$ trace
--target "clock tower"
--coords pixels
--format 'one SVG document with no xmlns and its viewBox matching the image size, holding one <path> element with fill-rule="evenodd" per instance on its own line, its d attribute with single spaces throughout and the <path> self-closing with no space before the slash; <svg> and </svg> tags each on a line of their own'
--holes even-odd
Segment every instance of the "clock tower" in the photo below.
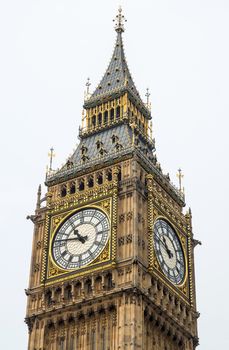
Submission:
<svg viewBox="0 0 229 350">
<path fill-rule="evenodd" d="M 128 68 L 123 47 L 124 18 L 120 8 L 115 23 L 116 40 L 112 57 L 105 74 L 94 92 L 90 95 L 89 86 L 85 96 L 83 117 L 79 133 L 80 143 L 63 167 L 54 171 L 50 168 L 46 178 L 47 193 L 43 197 L 39 186 L 35 214 L 29 217 L 34 222 L 34 228 L 29 286 L 26 291 L 27 299 L 26 321 L 29 332 L 28 350 L 119 350 L 193 350 L 198 345 L 194 266 L 194 251 L 195 242 L 192 231 L 192 217 L 190 209 L 184 214 L 184 194 L 170 182 L 169 175 L 164 175 L 155 153 L 155 145 L 152 133 L 151 113 L 147 93 L 147 104 L 142 101 Z"/>
</svg>

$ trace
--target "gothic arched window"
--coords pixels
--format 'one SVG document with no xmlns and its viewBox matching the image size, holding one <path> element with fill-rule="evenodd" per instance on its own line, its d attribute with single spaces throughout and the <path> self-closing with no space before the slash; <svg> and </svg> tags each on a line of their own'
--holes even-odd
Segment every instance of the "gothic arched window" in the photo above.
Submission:
<svg viewBox="0 0 229 350">
<path fill-rule="evenodd" d="M 105 111 L 104 114 L 104 123 L 106 124 L 108 121 L 108 111 Z"/>
<path fill-rule="evenodd" d="M 114 119 L 114 111 L 113 107 L 110 111 L 110 121 L 112 122 Z"/>
<path fill-rule="evenodd" d="M 85 179 L 81 179 L 79 182 L 79 191 L 83 191 L 85 187 L 84 180 Z"/>
<path fill-rule="evenodd" d="M 82 286 L 80 282 L 78 281 L 75 286 L 75 294 L 78 298 L 81 294 L 81 288 Z"/>
<path fill-rule="evenodd" d="M 118 181 L 121 181 L 122 178 L 121 169 L 119 169 L 118 176 Z"/>
<path fill-rule="evenodd" d="M 113 288 L 112 275 L 113 274 L 109 273 L 105 276 L 105 286 L 107 290 L 109 290 Z"/>
<path fill-rule="evenodd" d="M 46 302 L 49 307 L 52 303 L 52 292 L 49 290 L 48 290 L 45 297 L 46 297 Z"/>
<path fill-rule="evenodd" d="M 72 182 L 70 185 L 70 193 L 73 194 L 77 191 L 76 190 L 75 182 Z"/>
<path fill-rule="evenodd" d="M 90 188 L 94 186 L 94 181 L 93 176 L 90 176 L 88 179 L 88 187 Z"/>
<path fill-rule="evenodd" d="M 67 189 L 66 185 L 62 185 L 61 188 L 61 189 L 60 193 L 61 197 L 65 197 L 67 194 Z"/>
<path fill-rule="evenodd" d="M 65 291 L 65 299 L 67 300 L 71 300 L 72 296 L 71 287 L 69 284 L 68 286 L 66 286 L 64 293 Z"/>
<path fill-rule="evenodd" d="M 120 107 L 119 105 L 116 109 L 116 119 L 119 119 L 120 117 Z"/>
<path fill-rule="evenodd" d="M 101 173 L 100 172 L 97 176 L 97 182 L 100 186 L 103 182 L 103 174 Z"/>
<path fill-rule="evenodd" d="M 96 115 L 92 116 L 92 127 L 95 127 L 96 125 L 96 116 L 94 116 Z"/>
<path fill-rule="evenodd" d="M 95 279 L 95 291 L 98 292 L 102 290 L 102 278 L 103 277 L 99 276 Z"/>
<path fill-rule="evenodd" d="M 102 115 L 103 114 L 99 113 L 98 118 L 98 125 L 101 126 L 102 124 Z"/>
<path fill-rule="evenodd" d="M 91 279 L 88 279 L 85 283 L 85 291 L 88 295 L 89 294 L 92 292 L 92 284 Z"/>
<path fill-rule="evenodd" d="M 112 170 L 111 169 L 107 171 L 107 179 L 108 181 L 112 181 Z"/>
</svg>

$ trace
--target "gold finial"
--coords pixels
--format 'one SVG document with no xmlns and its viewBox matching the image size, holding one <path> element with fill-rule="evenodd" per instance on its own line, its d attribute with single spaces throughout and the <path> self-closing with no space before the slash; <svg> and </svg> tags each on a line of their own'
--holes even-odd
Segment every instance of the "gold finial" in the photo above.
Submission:
<svg viewBox="0 0 229 350">
<path fill-rule="evenodd" d="M 50 149 L 50 153 L 49 151 L 48 155 L 50 159 L 49 168 L 49 169 L 47 170 L 52 171 L 52 167 L 53 157 L 55 157 L 54 149 L 52 146 Z"/>
<path fill-rule="evenodd" d="M 41 194 L 41 185 L 39 185 L 37 195 L 37 199 L 36 208 L 39 209 L 40 208 Z"/>
<path fill-rule="evenodd" d="M 115 29 L 117 33 L 121 33 L 124 32 L 124 22 L 126 22 L 127 21 L 124 16 L 123 14 L 122 16 L 122 10 L 121 5 L 118 10 L 118 13 L 113 21 L 115 22 Z"/>
<path fill-rule="evenodd" d="M 179 182 L 179 191 L 184 193 L 184 187 L 182 190 L 182 179 L 184 176 L 182 173 L 182 171 L 179 167 L 177 175 Z"/>
</svg>

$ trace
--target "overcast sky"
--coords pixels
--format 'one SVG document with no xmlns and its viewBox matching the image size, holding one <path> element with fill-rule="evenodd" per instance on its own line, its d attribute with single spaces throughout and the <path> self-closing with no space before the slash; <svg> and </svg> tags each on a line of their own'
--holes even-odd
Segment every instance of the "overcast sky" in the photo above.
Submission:
<svg viewBox="0 0 229 350">
<path fill-rule="evenodd" d="M 114 47 L 115 33 L 112 20 L 116 14 L 118 4 L 122 4 L 127 21 L 124 36 L 125 50 L 129 67 L 140 93 L 144 98 L 146 88 L 150 87 L 152 107 L 154 134 L 156 139 L 157 155 L 164 172 L 169 172 L 173 182 L 177 183 L 176 172 L 179 167 L 183 169 L 187 207 L 192 207 L 195 238 L 202 241 L 202 246 L 196 248 L 196 272 L 198 309 L 201 314 L 199 321 L 200 350 L 229 349 L 228 264 L 229 237 L 228 222 L 228 158 L 229 140 L 228 136 L 229 100 L 228 96 L 229 66 L 228 36 L 229 32 L 229 0 L 131 0 L 127 1 L 105 0 L 76 1 L 70 0 L 0 0 L 0 110 L 1 124 L 0 131 L 1 173 L 1 252 L 0 347 L 5 350 L 25 350 L 27 346 L 27 328 L 23 322 L 26 302 L 24 291 L 28 284 L 33 224 L 24 218 L 34 211 L 38 184 L 44 182 L 48 150 L 52 145 L 56 152 L 54 167 L 60 166 L 70 154 L 78 141 L 77 136 L 81 115 L 86 78 L 91 77 L 92 89 L 98 84 L 107 66 Z"/>
</svg>

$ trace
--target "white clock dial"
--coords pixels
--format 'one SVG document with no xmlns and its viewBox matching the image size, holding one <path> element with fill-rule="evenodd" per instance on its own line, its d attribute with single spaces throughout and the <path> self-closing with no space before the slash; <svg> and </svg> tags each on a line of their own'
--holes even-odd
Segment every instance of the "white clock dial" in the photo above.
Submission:
<svg viewBox="0 0 229 350">
<path fill-rule="evenodd" d="M 160 219 L 155 222 L 154 229 L 154 246 L 157 258 L 159 262 L 161 268 L 163 272 L 169 280 L 175 284 L 180 284 L 184 280 L 185 272 L 185 265 L 184 256 L 181 244 L 177 235 L 174 230 L 169 224 L 168 222 L 162 219 Z"/>
<path fill-rule="evenodd" d="M 80 268 L 89 264 L 99 255 L 105 246 L 110 236 L 110 225 L 107 216 L 101 211 L 97 209 L 92 208 L 88 209 L 83 209 L 72 215 L 59 227 L 54 237 L 52 245 L 52 252 L 53 258 L 58 265 L 62 268 L 69 270 Z"/>
</svg>

